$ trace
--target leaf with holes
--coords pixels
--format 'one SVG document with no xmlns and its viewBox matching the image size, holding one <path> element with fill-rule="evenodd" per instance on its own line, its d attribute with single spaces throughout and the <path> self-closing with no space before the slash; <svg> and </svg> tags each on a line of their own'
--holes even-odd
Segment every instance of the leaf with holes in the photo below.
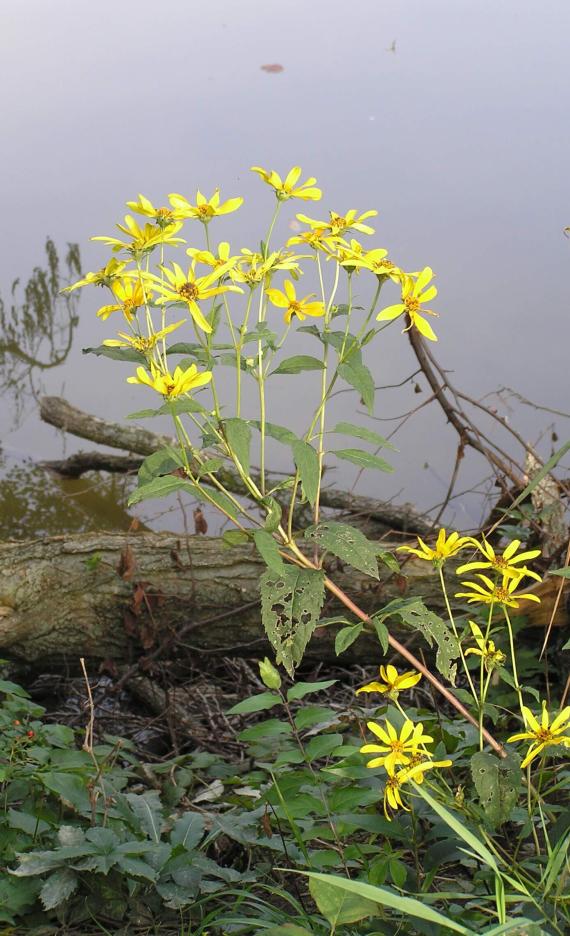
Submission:
<svg viewBox="0 0 570 936">
<path fill-rule="evenodd" d="M 437 644 L 436 665 L 439 672 L 454 686 L 457 666 L 452 662 L 460 656 L 459 644 L 453 633 L 444 621 L 432 611 L 428 610 L 421 599 L 416 598 L 408 599 L 394 599 L 373 617 L 381 622 L 392 615 L 398 615 L 405 624 L 420 632 L 424 637 L 430 647 Z"/>
<path fill-rule="evenodd" d="M 330 521 L 308 528 L 305 532 L 305 538 L 312 540 L 354 568 L 377 579 L 379 578 L 377 557 L 378 551 L 378 546 L 367 538 L 361 531 L 343 523 Z"/>
<path fill-rule="evenodd" d="M 318 623 L 324 599 L 324 573 L 319 570 L 306 570 L 285 566 L 279 575 L 269 568 L 261 577 L 260 582 L 262 609 L 262 620 L 268 638 L 276 653 L 276 663 L 284 665 L 289 675 L 293 677 L 295 668 L 301 661 L 306 647 Z"/>
<path fill-rule="evenodd" d="M 494 755 L 483 752 L 476 752 L 471 759 L 471 772 L 474 784 L 486 819 L 493 829 L 509 820 L 513 809 L 516 805 L 518 800 L 522 776 L 520 769 L 520 759 L 515 755 L 511 753 L 503 760 Z"/>
</svg>

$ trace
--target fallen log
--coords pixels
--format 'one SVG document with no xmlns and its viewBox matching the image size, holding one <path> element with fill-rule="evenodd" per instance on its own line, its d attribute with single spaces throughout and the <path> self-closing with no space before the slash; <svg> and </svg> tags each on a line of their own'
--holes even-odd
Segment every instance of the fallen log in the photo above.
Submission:
<svg viewBox="0 0 570 936">
<path fill-rule="evenodd" d="M 154 433 L 137 426 L 127 426 L 101 419 L 81 411 L 62 398 L 45 396 L 40 399 L 40 416 L 43 421 L 83 439 L 144 456 L 149 455 L 168 445 L 178 445 L 177 441 L 171 437 Z M 321 493 L 321 505 L 326 508 L 342 511 L 348 514 L 375 521 L 390 530 L 428 535 L 431 525 L 408 503 L 400 505 L 342 491 L 325 485 Z M 80 453 L 81 458 L 74 456 L 64 461 L 47 463 L 47 467 L 66 473 L 73 473 L 80 464 L 82 472 L 88 470 L 120 470 L 120 463 L 114 462 L 113 467 L 106 469 L 98 452 L 93 454 L 92 469 L 88 468 L 90 453 Z M 235 494 L 248 495 L 238 475 L 226 466 L 217 474 L 227 489 Z"/>
<path fill-rule="evenodd" d="M 260 621 L 258 583 L 265 566 L 252 546 L 225 547 L 219 538 L 200 536 L 179 537 L 174 534 L 139 532 L 83 534 L 54 537 L 31 542 L 0 543 L 0 654 L 32 663 L 63 660 L 74 664 L 79 657 L 123 661 L 148 653 L 169 637 L 176 654 L 213 653 L 255 657 L 268 651 Z M 427 563 L 407 562 L 404 579 L 381 566 L 379 582 L 335 562 L 332 573 L 336 582 L 366 611 L 372 612 L 401 594 L 422 595 L 433 610 L 443 610 L 436 577 Z M 326 627 L 313 638 L 310 654 L 334 658 L 334 628 Z M 354 644 L 361 662 L 378 658 L 374 641 Z M 343 612 L 331 599 L 323 611 L 325 617 Z"/>
</svg>

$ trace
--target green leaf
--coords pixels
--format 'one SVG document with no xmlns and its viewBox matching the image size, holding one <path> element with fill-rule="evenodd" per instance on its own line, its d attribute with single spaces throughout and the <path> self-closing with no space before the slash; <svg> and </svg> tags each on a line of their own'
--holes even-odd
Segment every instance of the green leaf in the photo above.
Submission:
<svg viewBox="0 0 570 936">
<path fill-rule="evenodd" d="M 276 692 L 264 692 L 255 695 L 243 700 L 235 705 L 226 712 L 227 715 L 244 714 L 248 714 L 270 709 L 281 703 L 281 698 Z"/>
<path fill-rule="evenodd" d="M 359 895 L 342 890 L 325 880 L 323 875 L 310 878 L 309 885 L 309 890 L 319 910 L 333 928 L 339 925 L 357 922 L 366 918 L 370 918 L 378 915 L 379 911 L 378 905 Z"/>
<path fill-rule="evenodd" d="M 298 355 L 284 359 L 272 373 L 271 375 L 286 374 L 297 374 L 304 371 L 310 371 L 321 370 L 325 367 L 322 361 L 314 357 L 306 355 Z"/>
<path fill-rule="evenodd" d="M 264 529 L 271 533 L 276 531 L 280 524 L 282 516 L 282 509 L 280 504 L 275 498 L 268 496 L 263 499 L 262 504 L 267 510 L 267 514 L 264 523 Z"/>
<path fill-rule="evenodd" d="M 435 642 L 437 646 L 436 665 L 439 671 L 451 684 L 455 686 L 456 665 L 451 662 L 460 656 L 459 643 L 451 630 L 439 616 L 427 609 L 420 598 L 395 599 L 387 604 L 382 610 L 375 615 L 373 620 L 383 621 L 394 614 L 398 615 L 406 625 L 410 626 L 422 634 L 431 648 Z"/>
<path fill-rule="evenodd" d="M 399 894 L 388 888 L 375 886 L 362 881 L 358 881 L 335 875 L 327 875 L 315 872 L 297 872 L 347 893 L 370 901 L 374 904 L 394 910 L 406 916 L 418 918 L 427 922 L 432 922 L 443 927 L 467 936 L 476 936 L 473 932 L 449 917 L 433 909 L 425 902 Z"/>
<path fill-rule="evenodd" d="M 203 413 L 207 412 L 206 408 L 194 398 L 183 398 L 170 401 L 162 405 L 157 411 L 157 415 L 170 415 L 174 414 L 179 415 L 187 413 Z"/>
<path fill-rule="evenodd" d="M 197 484 L 189 484 L 189 490 L 195 498 L 203 503 L 213 503 L 222 512 L 226 514 L 232 519 L 237 519 L 237 513 L 235 505 L 229 497 L 219 490 L 209 487 L 207 492 L 203 490 L 201 486 Z"/>
<path fill-rule="evenodd" d="M 188 852 L 197 847 L 203 836 L 205 831 L 205 821 L 204 816 L 196 812 L 188 811 L 176 819 L 170 834 L 170 841 L 172 845 L 182 845 Z"/>
<path fill-rule="evenodd" d="M 148 483 L 155 478 L 163 475 L 167 475 L 184 465 L 182 458 L 179 452 L 171 446 L 167 446 L 153 453 L 145 458 L 138 471 L 138 485 L 141 486 Z"/>
<path fill-rule="evenodd" d="M 377 445 L 377 446 L 387 448 L 393 451 L 399 451 L 389 441 L 374 431 L 346 422 L 340 422 L 330 431 L 334 433 L 352 436 Z"/>
<path fill-rule="evenodd" d="M 358 391 L 364 404 L 371 415 L 373 411 L 375 391 L 374 381 L 370 370 L 363 364 L 353 359 L 344 363 L 339 366 L 338 371 L 339 375 L 348 383 Z"/>
<path fill-rule="evenodd" d="M 334 679 L 332 680 L 328 680 L 316 682 L 299 682 L 297 683 L 287 691 L 287 701 L 293 701 L 298 700 L 303 698 L 307 695 L 322 691 L 329 688 L 339 680 Z"/>
<path fill-rule="evenodd" d="M 43 885 L 39 894 L 44 910 L 50 910 L 56 908 L 68 898 L 77 888 L 79 880 L 75 873 L 69 868 L 61 868 L 50 875 Z"/>
<path fill-rule="evenodd" d="M 126 362 L 136 363 L 140 365 L 147 365 L 146 357 L 140 352 L 133 348 L 121 348 L 102 345 L 95 348 L 86 348 L 82 349 L 82 354 L 92 354 L 109 358 L 115 360 Z"/>
<path fill-rule="evenodd" d="M 520 759 L 511 754 L 506 759 L 501 759 L 491 754 L 483 752 L 477 752 L 472 756 L 470 764 L 473 781 L 486 819 L 493 828 L 497 827 L 508 821 L 518 800 L 522 775 L 520 769 Z"/>
<path fill-rule="evenodd" d="M 262 620 L 268 638 L 276 653 L 276 664 L 283 664 L 289 675 L 293 676 L 295 668 L 300 662 L 312 634 L 317 625 L 324 600 L 324 573 L 319 570 L 308 570 L 284 566 L 280 575 L 269 569 L 261 577 L 260 582 L 262 609 Z"/>
<path fill-rule="evenodd" d="M 263 559 L 269 568 L 280 575 L 284 566 L 283 560 L 279 552 L 278 544 L 272 535 L 265 530 L 256 530 L 253 535 L 254 541 L 257 549 Z"/>
<path fill-rule="evenodd" d="M 559 576 L 565 578 L 570 578 L 570 565 L 562 568 L 554 570 L 549 570 L 548 575 L 554 575 Z"/>
<path fill-rule="evenodd" d="M 269 422 L 265 422 L 265 431 L 266 435 L 283 444 L 290 446 L 298 440 L 298 436 L 288 428 Z M 256 420 L 252 420 L 250 424 L 260 431 L 261 423 Z"/>
<path fill-rule="evenodd" d="M 361 623 L 359 624 L 350 625 L 341 629 L 336 635 L 335 640 L 335 652 L 337 656 L 341 654 L 353 644 L 363 631 L 364 625 Z"/>
<path fill-rule="evenodd" d="M 242 467 L 244 473 L 248 476 L 250 469 L 250 461 L 251 429 L 247 421 L 240 418 L 235 417 L 224 420 L 223 424 L 223 428 L 226 440 L 230 448 Z"/>
<path fill-rule="evenodd" d="M 414 789 L 440 817 L 453 832 L 466 843 L 475 855 L 499 877 L 500 873 L 495 857 L 482 840 L 463 824 L 456 814 L 447 809 L 426 791 L 423 784 L 421 786 L 414 783 Z"/>
<path fill-rule="evenodd" d="M 138 858 L 134 858 L 128 855 L 120 855 L 116 861 L 116 865 L 129 876 L 140 877 L 153 882 L 157 880 L 158 876 L 158 872 L 154 869 L 146 862 Z"/>
<path fill-rule="evenodd" d="M 248 543 L 250 539 L 248 534 L 240 530 L 226 530 L 222 535 L 222 540 L 224 545 L 231 548 L 231 547 L 240 546 Z"/>
<path fill-rule="evenodd" d="M 185 487 L 187 491 L 192 491 L 194 487 L 188 480 L 171 475 L 164 476 L 155 478 L 147 484 L 142 485 L 133 491 L 128 500 L 128 506 L 131 506 L 142 501 L 167 496 Z"/>
<path fill-rule="evenodd" d="M 183 354 L 192 356 L 203 350 L 201 345 L 197 343 L 181 342 L 177 342 L 167 347 L 167 354 Z"/>
<path fill-rule="evenodd" d="M 319 459 L 316 451 L 309 443 L 296 439 L 292 444 L 293 455 L 295 463 L 303 488 L 304 493 L 311 506 L 314 506 L 316 500 L 320 475 Z"/>
<path fill-rule="evenodd" d="M 239 733 L 238 737 L 240 740 L 253 741 L 264 740 L 277 737 L 281 735 L 290 735 L 292 730 L 289 723 L 276 719 L 268 719 L 246 729 Z"/>
<path fill-rule="evenodd" d="M 378 551 L 378 545 L 369 540 L 361 531 L 347 524 L 333 521 L 328 521 L 307 529 L 304 535 L 306 539 L 313 540 L 325 549 L 358 570 L 377 579 L 379 578 L 377 557 Z"/>
<path fill-rule="evenodd" d="M 342 735 L 338 734 L 322 734 L 311 739 L 305 747 L 306 753 L 310 761 L 318 760 L 331 754 L 333 750 L 342 745 L 343 739 Z"/>
<path fill-rule="evenodd" d="M 137 818 L 141 828 L 151 841 L 158 843 L 160 840 L 163 823 L 162 807 L 159 794 L 157 790 L 152 790 L 141 794 L 127 793 L 126 798 L 132 811 Z"/>
<path fill-rule="evenodd" d="M 142 409 L 144 410 L 137 411 L 127 415 L 125 418 L 131 420 L 137 420 L 149 418 L 159 415 L 159 410 L 153 409 Z"/>
<path fill-rule="evenodd" d="M 351 448 L 350 449 L 332 450 L 331 453 L 342 459 L 350 462 L 365 469 L 373 469 L 391 473 L 395 470 L 390 464 L 380 457 L 362 450 Z"/>
<path fill-rule="evenodd" d="M 197 478 L 201 478 L 209 474 L 214 474 L 224 465 L 224 459 L 215 457 L 206 459 L 199 467 L 196 473 Z"/>
<path fill-rule="evenodd" d="M 38 779 L 45 788 L 58 795 L 64 802 L 70 804 L 77 812 L 84 813 L 90 812 L 91 804 L 87 788 L 87 782 L 85 778 L 76 774 L 51 771 L 38 774 Z"/>
<path fill-rule="evenodd" d="M 389 647 L 389 633 L 388 629 L 382 620 L 373 617 L 372 621 L 380 643 L 385 656 L 387 654 Z"/>
</svg>

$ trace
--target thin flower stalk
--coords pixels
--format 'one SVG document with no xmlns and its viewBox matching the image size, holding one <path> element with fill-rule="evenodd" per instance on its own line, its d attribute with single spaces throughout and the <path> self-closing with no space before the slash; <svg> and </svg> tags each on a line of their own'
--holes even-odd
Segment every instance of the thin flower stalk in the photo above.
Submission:
<svg viewBox="0 0 570 936">
<path fill-rule="evenodd" d="M 460 638 L 457 629 L 448 596 L 443 573 L 443 565 L 439 563 L 438 568 L 439 578 L 449 620 L 453 633 L 457 641 L 460 653 L 461 662 L 472 694 L 475 702 L 478 702 L 478 695 L 473 682 L 467 663 Z"/>
</svg>

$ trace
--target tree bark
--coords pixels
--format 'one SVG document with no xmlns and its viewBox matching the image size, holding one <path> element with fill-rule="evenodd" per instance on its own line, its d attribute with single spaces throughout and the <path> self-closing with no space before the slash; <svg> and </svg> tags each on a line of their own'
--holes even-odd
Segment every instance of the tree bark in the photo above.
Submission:
<svg viewBox="0 0 570 936">
<path fill-rule="evenodd" d="M 177 655 L 204 652 L 257 657 L 268 651 L 260 621 L 258 582 L 265 567 L 252 545 L 226 548 L 218 538 L 201 536 L 179 537 L 172 534 L 142 532 L 69 535 L 25 543 L 0 543 L 0 654 L 43 666 L 47 661 L 76 661 L 81 656 L 122 661 L 148 653 L 170 636 Z M 367 612 L 375 611 L 396 596 L 421 594 L 433 610 L 443 610 L 436 579 L 427 563 L 407 562 L 404 576 L 395 575 L 381 566 L 379 582 L 335 562 L 328 573 Z M 310 656 L 334 657 L 334 627 L 320 628 L 310 645 Z M 375 642 L 356 642 L 353 652 L 363 663 L 376 659 Z M 330 600 L 323 612 L 324 617 L 342 613 L 342 608 Z"/>
</svg>

